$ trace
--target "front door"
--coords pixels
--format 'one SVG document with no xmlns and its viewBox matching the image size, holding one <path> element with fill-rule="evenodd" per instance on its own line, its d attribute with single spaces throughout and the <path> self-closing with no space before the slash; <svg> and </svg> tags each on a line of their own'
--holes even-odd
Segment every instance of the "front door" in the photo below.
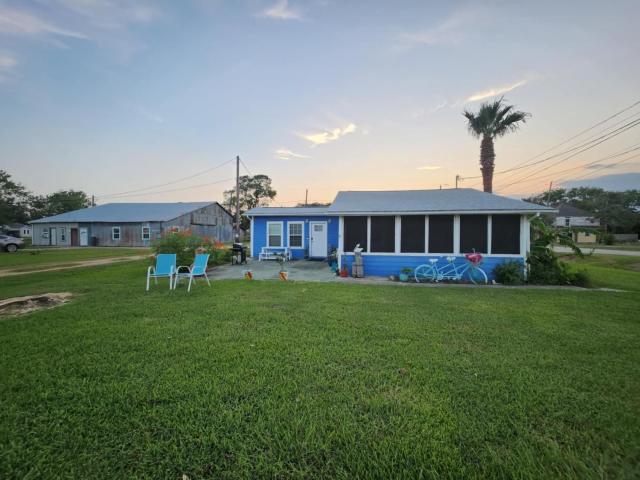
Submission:
<svg viewBox="0 0 640 480">
<path fill-rule="evenodd" d="M 322 258 L 327 257 L 327 222 L 310 222 L 310 248 L 309 257 Z"/>
<path fill-rule="evenodd" d="M 88 246 L 88 229 L 86 228 L 81 228 L 79 229 L 80 235 L 80 246 Z"/>
<path fill-rule="evenodd" d="M 79 245 L 78 238 L 78 229 L 74 228 L 72 228 L 70 229 L 71 239 L 71 245 L 73 246 L 77 246 Z"/>
<path fill-rule="evenodd" d="M 57 245 L 57 228 L 55 227 L 51 227 L 50 230 L 50 245 L 54 246 Z"/>
</svg>

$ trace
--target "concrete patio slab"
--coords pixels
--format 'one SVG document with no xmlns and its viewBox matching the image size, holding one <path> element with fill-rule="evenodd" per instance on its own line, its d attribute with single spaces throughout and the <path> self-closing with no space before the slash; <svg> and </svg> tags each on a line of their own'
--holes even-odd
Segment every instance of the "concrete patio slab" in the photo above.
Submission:
<svg viewBox="0 0 640 480">
<path fill-rule="evenodd" d="M 279 279 L 280 265 L 275 261 L 257 261 L 249 259 L 247 265 L 223 265 L 217 266 L 208 271 L 209 279 L 214 280 L 243 279 L 245 270 L 252 270 L 254 280 L 270 280 Z M 296 281 L 311 281 L 326 282 L 335 281 L 339 279 L 325 261 L 316 261 L 294 260 L 285 263 L 284 268 L 288 273 L 289 280 Z"/>
</svg>

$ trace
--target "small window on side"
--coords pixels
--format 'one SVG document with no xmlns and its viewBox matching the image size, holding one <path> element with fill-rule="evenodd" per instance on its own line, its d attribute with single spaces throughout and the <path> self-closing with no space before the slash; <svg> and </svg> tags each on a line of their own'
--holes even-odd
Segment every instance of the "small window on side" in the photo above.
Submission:
<svg viewBox="0 0 640 480">
<path fill-rule="evenodd" d="M 121 237 L 121 232 L 120 227 L 112 227 L 112 240 L 117 240 L 119 241 Z"/>
<path fill-rule="evenodd" d="M 142 230 L 142 240 L 149 240 L 150 238 L 150 227 L 144 227 L 143 225 Z"/>
</svg>

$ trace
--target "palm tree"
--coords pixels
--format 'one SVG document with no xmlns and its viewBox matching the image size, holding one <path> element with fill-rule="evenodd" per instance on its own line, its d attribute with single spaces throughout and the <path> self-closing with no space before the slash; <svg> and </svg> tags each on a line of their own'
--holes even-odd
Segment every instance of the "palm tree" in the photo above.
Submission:
<svg viewBox="0 0 640 480">
<path fill-rule="evenodd" d="M 466 110 L 462 113 L 468 120 L 468 129 L 470 134 L 477 138 L 481 137 L 480 160 L 484 191 L 491 193 L 495 163 L 494 138 L 500 137 L 519 128 L 521 122 L 525 123 L 530 114 L 525 112 L 514 111 L 514 106 L 504 104 L 502 97 L 492 102 L 487 102 L 482 104 L 477 114 Z"/>
</svg>

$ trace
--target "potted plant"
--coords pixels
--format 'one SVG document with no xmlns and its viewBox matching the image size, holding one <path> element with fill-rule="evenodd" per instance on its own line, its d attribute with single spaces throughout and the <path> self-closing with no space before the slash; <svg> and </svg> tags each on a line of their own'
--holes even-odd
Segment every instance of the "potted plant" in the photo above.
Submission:
<svg viewBox="0 0 640 480">
<path fill-rule="evenodd" d="M 402 282 L 408 282 L 411 274 L 413 273 L 413 269 L 409 267 L 404 267 L 400 272 L 399 276 L 399 280 Z"/>
<path fill-rule="evenodd" d="M 288 279 L 288 272 L 284 269 L 284 265 L 286 260 L 286 256 L 283 254 L 278 254 L 277 253 L 276 258 L 280 266 L 279 275 L 280 280 L 285 281 L 289 280 Z"/>
</svg>

